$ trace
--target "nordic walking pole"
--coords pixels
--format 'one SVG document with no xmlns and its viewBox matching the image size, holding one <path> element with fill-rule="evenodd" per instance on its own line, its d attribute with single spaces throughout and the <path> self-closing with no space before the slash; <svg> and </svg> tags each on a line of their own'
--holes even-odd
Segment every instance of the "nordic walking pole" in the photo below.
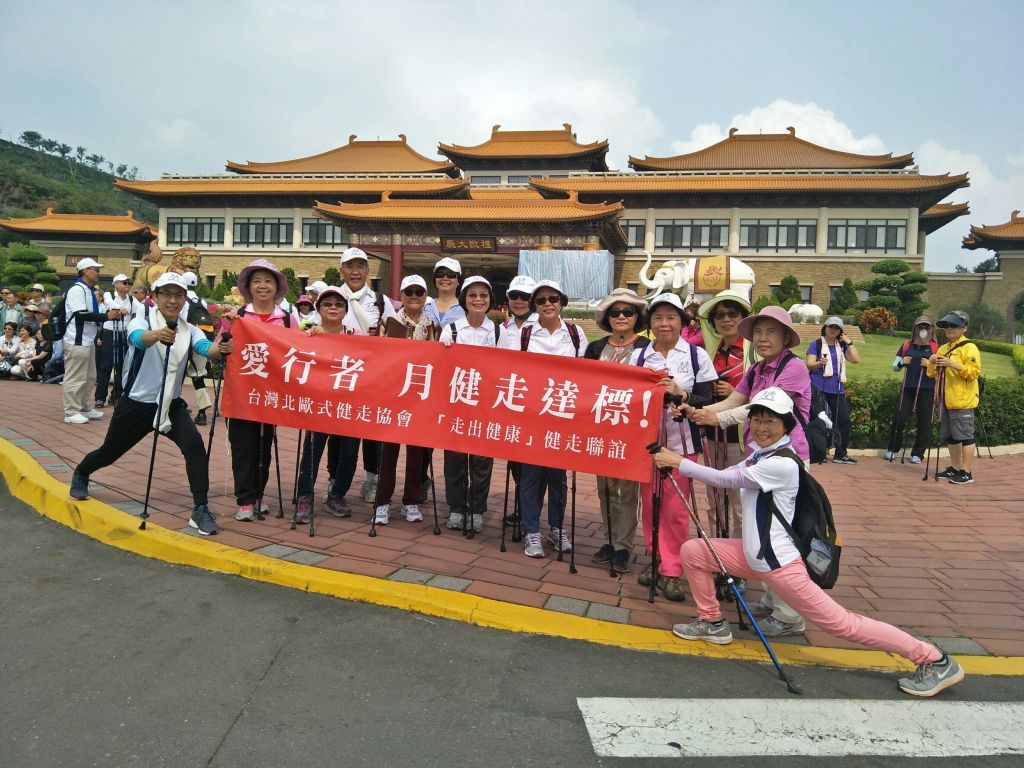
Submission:
<svg viewBox="0 0 1024 768">
<path fill-rule="evenodd" d="M 277 490 L 279 506 L 276 518 L 280 519 L 284 517 L 283 504 L 283 500 L 281 484 L 281 478 L 278 443 L 276 425 L 272 427 L 272 437 L 276 476 Z"/>
<path fill-rule="evenodd" d="M 164 344 L 166 348 L 163 363 L 161 385 L 158 397 L 157 410 L 155 417 L 154 435 L 144 501 L 144 507 L 140 516 L 141 520 L 139 530 L 146 530 L 146 522 L 149 517 L 148 508 L 151 490 L 158 440 L 160 433 L 159 427 L 162 415 L 164 396 L 168 371 L 170 353 L 172 345 Z M 167 322 L 167 327 L 176 331 L 177 321 Z"/>
<path fill-rule="evenodd" d="M 227 360 L 221 359 L 218 374 L 214 381 L 214 411 L 208 436 L 207 452 L 207 460 L 208 462 L 211 454 L 216 425 L 219 414 L 219 402 Z M 221 338 L 221 344 L 231 341 L 231 333 L 224 333 Z"/>
<path fill-rule="evenodd" d="M 938 408 L 938 420 L 940 424 L 940 439 L 941 437 L 941 420 L 943 408 L 945 407 L 944 399 L 945 393 L 945 374 L 946 372 L 944 368 L 940 368 L 937 386 L 940 390 L 940 394 L 937 398 Z M 939 469 L 941 446 L 936 446 L 936 459 L 934 475 L 935 482 L 939 482 Z"/>
<path fill-rule="evenodd" d="M 935 384 L 935 397 L 933 401 L 931 417 L 929 423 L 925 455 L 923 481 L 927 481 L 929 476 L 929 469 L 931 457 L 934 428 L 941 402 L 942 393 L 941 388 L 941 368 Z M 936 446 L 935 454 L 936 470 L 936 476 L 938 472 L 939 456 L 939 450 Z"/>
<path fill-rule="evenodd" d="M 502 517 L 502 524 L 500 542 L 500 552 L 507 552 L 506 541 L 507 514 L 508 512 L 508 497 L 510 486 L 510 477 L 511 473 L 509 463 L 506 459 L 506 471 L 503 508 Z"/>
<path fill-rule="evenodd" d="M 652 525 L 651 582 L 648 595 L 648 602 L 653 603 L 657 593 L 657 588 L 660 554 L 658 532 L 659 534 L 660 509 L 663 491 L 664 477 L 668 472 L 658 471 L 656 475 L 655 484 L 652 488 Z M 664 440 L 665 434 L 664 415 L 662 415 L 662 423 L 659 430 L 661 439 Z"/>
<path fill-rule="evenodd" d="M 731 589 L 736 600 L 742 607 L 763 644 L 780 677 L 786 683 L 788 692 L 799 695 L 803 693 L 802 689 L 789 678 L 782 667 L 768 641 L 759 626 L 742 595 L 733 577 L 729 574 L 714 545 L 701 524 L 694 508 L 688 503 L 677 482 L 668 468 L 660 470 L 669 480 L 673 488 L 696 526 L 698 534 L 708 548 L 720 572 L 725 575 L 727 583 Z M 655 443 L 648 446 L 648 450 L 652 455 L 658 452 L 661 448 L 660 444 Z"/>
<path fill-rule="evenodd" d="M 462 533 L 464 537 L 471 538 L 475 537 L 471 522 L 472 512 L 472 498 L 471 493 L 472 487 L 471 476 L 471 459 L 470 454 L 466 453 L 465 458 L 466 476 L 465 485 L 466 511 L 463 517 Z"/>
<path fill-rule="evenodd" d="M 570 550 L 570 563 L 569 572 L 576 575 L 577 571 L 575 564 L 575 538 L 576 516 L 576 493 L 577 489 L 576 482 L 576 471 L 572 470 L 571 501 L 571 507 Z M 564 512 L 563 514 L 563 531 L 564 529 Z"/>
<path fill-rule="evenodd" d="M 293 496 L 292 500 L 293 506 L 297 506 L 298 494 L 298 483 L 303 444 L 303 429 L 298 429 L 295 469 L 293 483 Z"/>
<path fill-rule="evenodd" d="M 611 555 L 609 561 L 609 576 L 615 579 L 618 575 L 614 567 L 614 555 L 615 551 L 612 534 L 611 510 L 611 498 L 606 505 L 607 511 L 607 515 L 604 520 L 606 526 L 608 538 L 608 544 Z M 573 530 L 573 544 L 574 542 L 574 532 Z M 574 483 L 575 481 L 575 472 L 574 474 Z"/>
<path fill-rule="evenodd" d="M 436 536 L 441 535 L 441 530 L 439 526 L 438 519 L 436 492 L 436 487 L 434 478 L 433 459 L 433 451 L 428 451 L 429 459 L 429 466 L 431 489 L 431 495 L 433 510 L 434 527 L 432 533 Z M 423 449 L 425 453 L 427 449 Z M 504 545 L 504 538 L 502 541 Z"/>
</svg>

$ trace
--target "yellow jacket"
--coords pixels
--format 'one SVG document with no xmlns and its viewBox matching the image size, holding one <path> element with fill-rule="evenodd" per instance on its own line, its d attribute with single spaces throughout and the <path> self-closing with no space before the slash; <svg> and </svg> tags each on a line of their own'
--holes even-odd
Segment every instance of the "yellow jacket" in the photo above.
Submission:
<svg viewBox="0 0 1024 768">
<path fill-rule="evenodd" d="M 944 406 L 951 410 L 973 409 L 977 407 L 979 402 L 979 387 L 978 380 L 981 373 L 981 355 L 977 347 L 964 336 L 954 342 L 939 346 L 936 356 L 946 356 L 962 365 L 963 369 L 945 368 L 944 391 Z M 928 362 L 926 367 L 927 375 L 933 378 L 937 377 L 938 367 Z"/>
</svg>

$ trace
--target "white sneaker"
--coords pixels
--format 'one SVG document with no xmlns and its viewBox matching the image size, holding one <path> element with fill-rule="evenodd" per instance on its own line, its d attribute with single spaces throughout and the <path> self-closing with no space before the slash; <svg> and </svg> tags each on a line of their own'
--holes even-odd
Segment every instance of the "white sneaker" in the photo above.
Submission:
<svg viewBox="0 0 1024 768">
<path fill-rule="evenodd" d="M 99 419 L 103 417 L 103 412 L 95 409 L 90 410 L 82 412 L 83 416 L 90 420 L 94 420 Z"/>
<path fill-rule="evenodd" d="M 374 523 L 377 525 L 388 525 L 390 518 L 390 504 L 383 504 L 376 507 L 374 513 Z"/>
<path fill-rule="evenodd" d="M 361 486 L 360 495 L 363 500 L 372 504 L 376 499 L 377 485 L 377 475 L 367 472 L 366 477 Z"/>
<path fill-rule="evenodd" d="M 540 533 L 527 533 L 525 536 L 525 542 L 524 554 L 529 557 L 538 558 L 546 557 L 542 544 Z"/>
<path fill-rule="evenodd" d="M 415 503 L 410 505 L 404 505 L 403 508 L 402 513 L 407 522 L 420 522 L 423 520 L 423 516 Z"/>
<path fill-rule="evenodd" d="M 450 513 L 447 519 L 446 526 L 449 530 L 461 530 L 464 523 L 464 515 L 461 513 Z"/>
<path fill-rule="evenodd" d="M 248 522 L 251 522 L 255 520 L 255 516 L 254 505 L 250 504 L 240 505 L 236 513 L 236 520 Z"/>
<path fill-rule="evenodd" d="M 69 416 L 64 416 L 64 422 L 71 424 L 85 424 L 89 422 L 89 418 L 81 413 L 76 413 Z"/>
<path fill-rule="evenodd" d="M 556 551 L 567 552 L 572 551 L 572 544 L 564 530 L 554 527 L 550 529 L 546 539 L 555 547 Z"/>
<path fill-rule="evenodd" d="M 483 529 L 483 514 L 472 514 L 472 528 L 475 533 L 481 533 Z"/>
</svg>

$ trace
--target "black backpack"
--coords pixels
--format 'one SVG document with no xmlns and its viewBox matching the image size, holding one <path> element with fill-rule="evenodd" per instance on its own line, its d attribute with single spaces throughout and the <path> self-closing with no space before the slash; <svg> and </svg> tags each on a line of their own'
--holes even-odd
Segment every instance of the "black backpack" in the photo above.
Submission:
<svg viewBox="0 0 1024 768">
<path fill-rule="evenodd" d="M 495 347 L 497 347 L 500 339 L 500 333 L 501 327 L 499 323 L 494 323 L 494 333 Z M 453 343 L 457 343 L 457 330 L 456 325 L 454 322 L 449 325 Z M 578 345 L 577 347 L 577 353 L 578 351 Z"/>
<path fill-rule="evenodd" d="M 784 449 L 773 454 L 790 458 L 799 466 L 799 486 L 795 502 L 795 510 L 792 524 L 788 523 L 775 504 L 772 492 L 763 492 L 772 515 L 766 518 L 761 534 L 762 546 L 756 558 L 763 561 L 765 548 L 770 540 L 769 533 L 773 518 L 778 519 L 792 539 L 807 569 L 810 579 L 822 589 L 831 589 L 837 581 L 841 552 L 841 544 L 834 522 L 831 505 L 823 487 L 807 471 L 802 462 L 792 450 Z"/>
<path fill-rule="evenodd" d="M 215 337 L 215 323 L 208 309 L 201 302 L 188 298 L 187 300 L 189 308 L 188 315 L 188 323 L 200 329 L 205 335 L 208 340 L 213 341 Z"/>
<path fill-rule="evenodd" d="M 67 329 L 66 306 L 66 302 L 67 294 L 65 293 L 52 305 L 50 316 L 47 323 L 42 326 L 43 338 L 50 341 L 54 341 L 62 339 Z"/>
<path fill-rule="evenodd" d="M 581 338 L 578 326 L 572 323 L 566 323 L 566 328 L 574 348 L 575 356 L 579 357 Z M 526 323 L 521 330 L 521 351 L 527 351 L 532 333 L 532 326 Z"/>
<path fill-rule="evenodd" d="M 809 459 L 811 463 L 826 463 L 828 450 L 832 436 L 832 429 L 819 417 L 824 414 L 830 421 L 835 420 L 829 409 L 827 400 L 822 392 L 811 383 L 810 421 L 804 424 L 798 410 L 794 411 L 800 421 L 805 433 L 809 448 Z"/>
</svg>

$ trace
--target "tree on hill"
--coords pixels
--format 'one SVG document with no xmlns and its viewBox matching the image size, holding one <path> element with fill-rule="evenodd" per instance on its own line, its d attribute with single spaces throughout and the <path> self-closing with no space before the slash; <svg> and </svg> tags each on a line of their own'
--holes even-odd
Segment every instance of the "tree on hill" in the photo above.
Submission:
<svg viewBox="0 0 1024 768">
<path fill-rule="evenodd" d="M 834 315 L 841 316 L 847 313 L 858 304 L 859 300 L 853 285 L 853 281 L 848 277 L 843 283 L 835 292 L 827 309 L 828 315 Z"/>
<path fill-rule="evenodd" d="M 778 287 L 773 292 L 773 297 L 778 303 L 781 306 L 788 311 L 794 304 L 799 304 L 802 300 L 802 296 L 798 279 L 792 275 L 786 275 L 781 281 Z"/>
<path fill-rule="evenodd" d="M 911 328 L 915 318 L 919 316 L 928 305 L 920 296 L 926 291 L 927 276 L 922 273 L 912 271 L 908 263 L 899 259 L 883 259 L 873 264 L 871 271 L 879 276 L 868 280 L 860 281 L 853 286 L 858 290 L 866 290 L 869 294 L 867 299 L 857 305 L 857 309 L 862 312 L 875 307 L 881 307 L 893 313 L 898 318 L 898 327 L 905 329 Z"/>
<path fill-rule="evenodd" d="M 25 131 L 20 135 L 19 140 L 23 145 L 32 149 L 37 149 L 42 141 L 43 138 L 41 134 L 35 131 Z"/>
<path fill-rule="evenodd" d="M 20 243 L 13 243 L 4 249 L 6 253 L 6 264 L 0 282 L 16 291 L 25 292 L 35 283 L 41 283 L 47 292 L 56 293 L 59 289 L 59 280 L 55 270 L 49 263 L 46 253 L 40 248 Z"/>
</svg>

